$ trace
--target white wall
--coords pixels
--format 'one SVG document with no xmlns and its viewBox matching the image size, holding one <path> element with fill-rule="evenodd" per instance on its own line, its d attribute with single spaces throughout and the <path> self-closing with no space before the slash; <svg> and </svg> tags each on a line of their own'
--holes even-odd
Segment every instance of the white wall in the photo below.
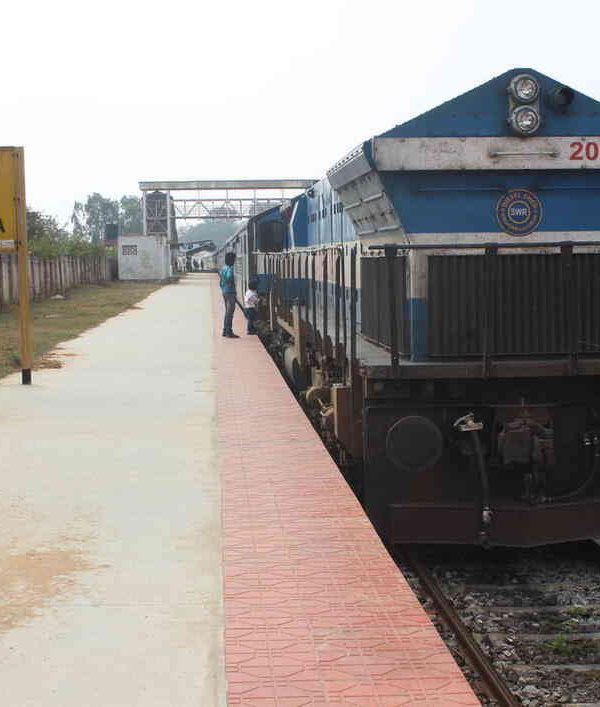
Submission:
<svg viewBox="0 0 600 707">
<path fill-rule="evenodd" d="M 119 280 L 163 280 L 171 276 L 171 256 L 167 236 L 161 236 L 131 234 L 118 237 L 118 256 Z"/>
</svg>

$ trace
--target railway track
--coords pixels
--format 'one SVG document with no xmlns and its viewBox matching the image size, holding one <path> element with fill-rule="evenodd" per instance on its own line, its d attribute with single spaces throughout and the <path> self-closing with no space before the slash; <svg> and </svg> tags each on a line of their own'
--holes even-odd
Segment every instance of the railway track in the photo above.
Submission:
<svg viewBox="0 0 600 707">
<path fill-rule="evenodd" d="M 498 704 L 508 707 L 515 707 L 520 704 L 477 642 L 471 632 L 461 619 L 452 602 L 444 593 L 438 581 L 428 568 L 420 559 L 416 552 L 408 548 L 404 548 L 397 553 L 398 559 L 413 572 L 416 577 L 435 607 L 445 624 L 455 637 L 463 654 L 477 674 L 482 682 L 481 686 L 488 696 Z"/>
<path fill-rule="evenodd" d="M 600 548 L 590 542 L 529 550 L 503 548 L 489 551 L 472 548 L 439 547 L 420 550 L 402 548 L 398 554 L 399 561 L 417 580 L 425 597 L 435 606 L 435 612 L 446 627 L 450 644 L 458 644 L 459 650 L 477 675 L 473 685 L 486 695 L 491 704 L 537 707 L 555 705 L 600 705 Z"/>
</svg>

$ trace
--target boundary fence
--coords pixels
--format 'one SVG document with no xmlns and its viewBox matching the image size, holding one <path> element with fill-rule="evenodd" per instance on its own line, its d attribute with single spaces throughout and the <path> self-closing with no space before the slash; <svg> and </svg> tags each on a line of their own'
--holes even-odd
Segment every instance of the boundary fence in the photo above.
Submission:
<svg viewBox="0 0 600 707">
<path fill-rule="evenodd" d="M 32 300 L 40 300 L 48 298 L 56 294 L 62 294 L 71 287 L 84 284 L 96 284 L 113 280 L 117 278 L 116 258 L 104 256 L 59 256 L 55 258 L 44 258 L 30 255 L 29 274 L 30 295 Z M 0 305 L 18 304 L 18 281 L 17 258 L 16 254 L 0 254 Z"/>
</svg>

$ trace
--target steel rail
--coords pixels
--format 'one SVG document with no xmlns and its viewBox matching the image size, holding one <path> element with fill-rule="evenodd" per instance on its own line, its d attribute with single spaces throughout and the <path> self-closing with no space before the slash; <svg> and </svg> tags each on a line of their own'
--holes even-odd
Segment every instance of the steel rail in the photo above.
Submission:
<svg viewBox="0 0 600 707">
<path fill-rule="evenodd" d="M 503 680 L 490 661 L 477 644 L 470 631 L 462 621 L 451 602 L 444 594 L 436 579 L 417 557 L 414 550 L 402 546 L 394 549 L 394 556 L 406 565 L 417 577 L 427 594 L 434 603 L 442 619 L 455 635 L 467 660 L 482 679 L 484 689 L 490 698 L 494 699 L 504 707 L 519 707 L 521 703 L 508 688 Z"/>
</svg>

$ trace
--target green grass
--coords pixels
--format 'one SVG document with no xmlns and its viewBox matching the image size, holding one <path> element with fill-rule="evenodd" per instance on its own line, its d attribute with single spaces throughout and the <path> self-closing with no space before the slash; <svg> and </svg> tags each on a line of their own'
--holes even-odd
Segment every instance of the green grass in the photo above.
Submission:
<svg viewBox="0 0 600 707">
<path fill-rule="evenodd" d="M 565 613 L 570 616 L 575 617 L 580 617 L 587 616 L 590 612 L 589 608 L 584 606 L 575 605 L 568 608 Z"/>
<path fill-rule="evenodd" d="M 132 307 L 160 287 L 162 283 L 146 282 L 122 282 L 118 281 L 99 285 L 85 285 L 73 288 L 68 291 L 65 299 L 52 299 L 31 303 L 34 368 L 57 367 L 61 365 L 47 355 L 58 343 L 74 338 L 86 330 L 127 309 Z M 20 349 L 17 306 L 1 306 L 0 311 L 0 378 L 20 368 Z"/>
<path fill-rule="evenodd" d="M 562 633 L 546 643 L 547 647 L 551 649 L 560 655 L 566 656 L 571 655 L 575 652 L 575 648 L 572 643 Z"/>
</svg>

